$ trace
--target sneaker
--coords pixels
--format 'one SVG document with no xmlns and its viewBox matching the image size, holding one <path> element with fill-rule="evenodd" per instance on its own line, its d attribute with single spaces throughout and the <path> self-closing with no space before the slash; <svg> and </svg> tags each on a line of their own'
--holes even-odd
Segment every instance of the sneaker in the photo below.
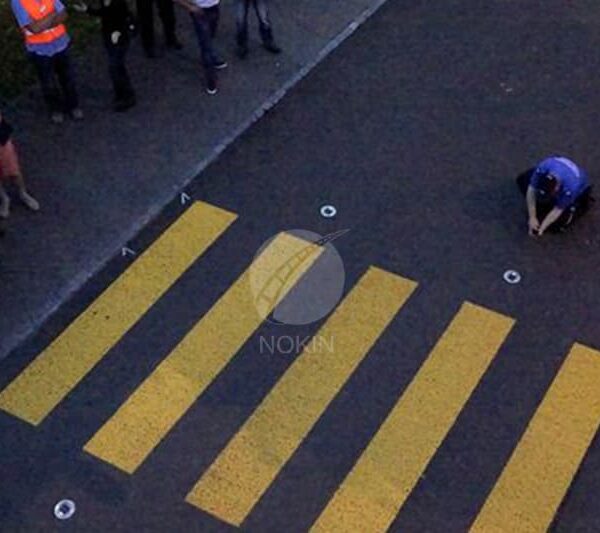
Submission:
<svg viewBox="0 0 600 533">
<path fill-rule="evenodd" d="M 213 95 L 217 94 L 218 90 L 217 85 L 215 84 L 210 84 L 206 86 L 206 91 L 209 95 Z"/>
<path fill-rule="evenodd" d="M 55 111 L 57 112 L 51 112 L 50 118 L 51 122 L 55 124 L 62 124 L 64 121 L 64 116 L 62 112 Z"/>
<path fill-rule="evenodd" d="M 40 207 L 39 202 L 34 198 L 26 191 L 19 192 L 19 197 L 23 204 L 33 211 L 39 211 Z"/>
<path fill-rule="evenodd" d="M 226 62 L 222 60 L 217 60 L 214 65 L 214 68 L 218 70 L 221 70 L 227 68 L 228 65 L 227 62 Z"/>
<path fill-rule="evenodd" d="M 128 110 L 136 105 L 136 100 L 135 96 L 131 96 L 131 97 L 120 100 L 115 100 L 113 107 L 115 112 L 123 112 Z"/>
<path fill-rule="evenodd" d="M 270 41 L 272 42 L 267 42 L 263 43 L 263 47 L 268 51 L 273 54 L 279 54 L 282 52 L 281 48 L 277 46 L 274 42 Z"/>
<path fill-rule="evenodd" d="M 72 110 L 70 114 L 72 119 L 78 121 L 83 120 L 84 116 L 83 112 L 80 108 L 76 108 Z"/>
</svg>

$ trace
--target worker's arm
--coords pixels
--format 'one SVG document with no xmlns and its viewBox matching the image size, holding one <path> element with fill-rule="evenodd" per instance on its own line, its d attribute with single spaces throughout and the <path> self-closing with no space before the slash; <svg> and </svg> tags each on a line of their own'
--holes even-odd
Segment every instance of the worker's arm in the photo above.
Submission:
<svg viewBox="0 0 600 533">
<path fill-rule="evenodd" d="M 177 3 L 185 8 L 189 11 L 195 13 L 201 13 L 202 9 L 190 0 L 175 0 L 173 1 Z"/>
<path fill-rule="evenodd" d="M 533 232 L 539 229 L 539 222 L 537 218 L 536 205 L 536 194 L 535 189 L 530 185 L 527 190 L 526 199 L 529 218 L 529 233 L 533 235 Z"/>
<path fill-rule="evenodd" d="M 542 235 L 548 227 L 558 220 L 564 211 L 564 209 L 558 207 L 554 207 L 548 214 L 541 224 L 538 231 L 538 235 Z"/>
<path fill-rule="evenodd" d="M 26 29 L 32 33 L 37 34 L 57 26 L 65 22 L 67 18 L 67 14 L 65 10 L 51 13 L 43 18 L 33 22 L 25 26 Z"/>
</svg>

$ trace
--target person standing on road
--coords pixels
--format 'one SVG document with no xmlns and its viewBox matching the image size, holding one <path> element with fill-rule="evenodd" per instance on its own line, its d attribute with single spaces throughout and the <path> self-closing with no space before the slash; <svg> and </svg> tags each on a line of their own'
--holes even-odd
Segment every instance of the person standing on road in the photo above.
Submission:
<svg viewBox="0 0 600 533">
<path fill-rule="evenodd" d="M 274 54 L 278 54 L 282 51 L 275 43 L 271 24 L 269 16 L 267 0 L 237 0 L 237 18 L 236 22 L 237 28 L 236 38 L 237 44 L 237 54 L 242 60 L 248 55 L 248 14 L 251 3 L 256 13 L 259 25 L 259 30 L 263 43 L 263 47 L 270 52 Z"/>
<path fill-rule="evenodd" d="M 51 119 L 54 123 L 62 123 L 64 119 L 64 112 L 69 113 L 73 119 L 79 120 L 83 118 L 83 114 L 80 108 L 69 52 L 70 39 L 64 23 L 67 17 L 64 5 L 60 0 L 11 0 L 12 11 L 23 33 L 28 54 L 36 69 L 40 82 L 43 94 L 50 113 Z M 56 87 L 54 77 L 56 73 L 63 95 L 62 101 Z"/>
<path fill-rule="evenodd" d="M 86 3 L 82 2 L 73 5 L 74 9 L 101 18 L 103 42 L 108 55 L 109 71 L 112 80 L 114 92 L 114 111 L 124 111 L 135 105 L 136 101 L 135 94 L 131 84 L 125 63 L 125 59 L 129 48 L 131 34 L 135 28 L 133 17 L 125 0 L 100 0 L 99 7 L 89 7 Z"/>
<path fill-rule="evenodd" d="M 571 160 L 560 156 L 552 156 L 543 160 L 535 167 L 520 175 L 517 179 L 517 183 L 521 192 L 526 198 L 529 234 L 541 236 L 548 230 L 555 232 L 562 231 L 587 210 L 591 201 L 591 186 L 586 172 Z"/>
<path fill-rule="evenodd" d="M 36 199 L 31 196 L 26 188 L 23 176 L 20 167 L 16 150 L 12 140 L 12 133 L 13 129 L 0 113 L 0 219 L 4 219 L 8 218 L 10 210 L 10 199 L 4 187 L 5 182 L 12 181 L 16 184 L 19 198 L 28 208 L 34 211 L 38 211 L 40 206 Z"/>
<path fill-rule="evenodd" d="M 158 9 L 159 16 L 162 22 L 167 47 L 173 49 L 178 50 L 182 49 L 182 45 L 176 35 L 176 23 L 173 0 L 141 0 L 137 0 L 137 12 L 140 28 L 142 44 L 147 57 L 152 58 L 156 58 L 155 44 L 154 23 L 153 4 L 156 1 Z"/>
<path fill-rule="evenodd" d="M 206 90 L 209 94 L 213 95 L 217 93 L 217 71 L 226 68 L 227 64 L 215 51 L 213 42 L 218 28 L 220 13 L 220 0 L 175 0 L 181 5 L 189 11 L 200 49 L 205 73 L 206 83 Z"/>
</svg>

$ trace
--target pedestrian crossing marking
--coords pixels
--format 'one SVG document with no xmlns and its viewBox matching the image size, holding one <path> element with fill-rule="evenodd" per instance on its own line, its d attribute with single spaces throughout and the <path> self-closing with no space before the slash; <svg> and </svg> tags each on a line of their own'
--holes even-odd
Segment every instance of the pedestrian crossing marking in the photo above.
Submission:
<svg viewBox="0 0 600 533">
<path fill-rule="evenodd" d="M 313 533 L 358 531 L 362 533 L 384 532 L 388 529 L 452 426 L 513 326 L 513 319 L 466 302 L 451 323 L 361 456 L 311 529 Z"/>
<path fill-rule="evenodd" d="M 416 287 L 416 283 L 396 275 L 371 267 L 329 318 L 317 334 L 321 338 L 333 339 L 333 350 L 321 343 L 303 351 L 220 455 L 187 496 L 186 501 L 231 524 L 240 525 L 318 420 Z"/>
<path fill-rule="evenodd" d="M 294 272 L 286 277 L 284 286 L 278 290 L 277 298 L 270 300 L 272 309 L 276 307 L 285 296 L 317 259 L 324 248 L 282 232 L 268 246 L 169 355 L 153 372 L 84 447 L 87 452 L 129 473 L 133 473 L 228 363 L 265 319 L 258 312 L 249 282 L 262 279 L 267 283 L 282 265 L 302 253 L 304 262 L 295 265 Z M 303 253 L 308 249 L 313 251 L 307 256 Z"/>
<path fill-rule="evenodd" d="M 85 376 L 141 317 L 238 217 L 234 214 L 202 202 L 196 202 L 175 222 L 120 276 L 80 315 L 0 394 L 0 408 L 34 425 L 38 425 Z"/>
<path fill-rule="evenodd" d="M 527 532 L 537 533 L 547 531 L 559 506 L 571 483 L 600 424 L 600 352 L 576 343 L 562 366 L 474 523 L 470 531 L 474 533 Z"/>
</svg>

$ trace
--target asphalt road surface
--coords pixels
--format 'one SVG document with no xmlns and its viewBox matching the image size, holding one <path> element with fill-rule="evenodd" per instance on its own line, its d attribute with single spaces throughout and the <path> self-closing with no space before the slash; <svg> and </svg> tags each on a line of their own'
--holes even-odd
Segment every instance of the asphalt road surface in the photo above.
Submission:
<svg viewBox="0 0 600 533">
<path fill-rule="evenodd" d="M 516 174 L 551 153 L 567 154 L 597 176 L 600 158 L 597 142 L 600 32 L 600 7 L 595 3 L 478 1 L 390 2 L 315 70 L 287 98 L 235 144 L 186 191 L 191 200 L 175 202 L 118 257 L 30 341 L 2 363 L 0 403 L 0 528 L 4 531 L 265 531 L 410 531 L 439 532 L 600 531 L 600 443 L 596 435 L 600 418 L 600 307 L 598 214 L 594 211 L 566 233 L 535 239 L 526 236 L 524 205 L 513 182 Z M 63 522 L 54 517 L 54 505 L 63 498 L 75 501 L 75 515 Z M 502 275 L 511 268 L 520 274 L 520 283 L 508 284 Z M 336 215 L 327 219 L 319 212 L 324 204 L 336 207 Z"/>
</svg>

